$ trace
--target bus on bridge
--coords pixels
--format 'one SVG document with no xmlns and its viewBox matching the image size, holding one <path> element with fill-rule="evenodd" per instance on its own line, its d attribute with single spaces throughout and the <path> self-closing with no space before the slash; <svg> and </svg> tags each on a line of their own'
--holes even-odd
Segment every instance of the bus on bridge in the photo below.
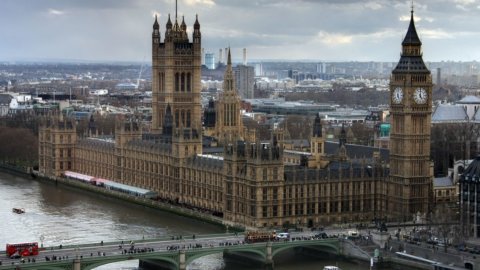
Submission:
<svg viewBox="0 0 480 270">
<path fill-rule="evenodd" d="M 6 244 L 6 255 L 10 258 L 17 258 L 31 256 L 35 256 L 39 254 L 38 243 L 36 242 L 31 242 L 29 243 L 8 244 Z"/>
</svg>

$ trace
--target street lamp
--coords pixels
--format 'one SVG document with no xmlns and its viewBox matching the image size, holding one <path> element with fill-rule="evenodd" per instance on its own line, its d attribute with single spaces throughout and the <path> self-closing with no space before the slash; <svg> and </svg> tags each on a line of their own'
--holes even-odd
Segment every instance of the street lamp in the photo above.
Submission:
<svg viewBox="0 0 480 270">
<path fill-rule="evenodd" d="M 43 248 L 43 243 L 45 238 L 43 234 L 41 236 L 40 234 L 41 248 Z"/>
</svg>

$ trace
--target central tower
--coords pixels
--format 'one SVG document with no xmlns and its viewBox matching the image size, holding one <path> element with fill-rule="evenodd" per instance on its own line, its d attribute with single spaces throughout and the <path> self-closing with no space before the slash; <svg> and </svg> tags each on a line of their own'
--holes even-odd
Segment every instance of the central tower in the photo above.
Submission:
<svg viewBox="0 0 480 270">
<path fill-rule="evenodd" d="M 223 88 L 223 92 L 220 96 L 218 101 L 216 121 L 216 126 L 215 124 L 217 138 L 224 142 L 225 140 L 244 139 L 244 132 L 242 118 L 240 110 L 241 110 L 241 102 L 237 92 L 234 79 L 234 75 L 232 67 L 231 55 L 230 48 L 228 48 L 227 67 L 224 75 Z"/>
<path fill-rule="evenodd" d="M 161 42 L 160 28 L 156 17 L 153 25 L 152 44 L 152 132 L 169 136 L 177 130 L 189 129 L 193 133 L 200 134 L 202 129 L 201 122 L 201 98 L 200 94 L 201 88 L 201 39 L 200 26 L 197 15 L 192 36 L 192 42 L 190 42 L 187 33 L 187 28 L 183 16 L 180 26 L 176 15 L 174 24 L 172 24 L 169 14 L 166 26 L 164 43 Z"/>
<path fill-rule="evenodd" d="M 424 214 L 429 212 L 431 202 L 433 194 L 433 178 L 430 157 L 430 144 L 432 101 L 432 82 L 431 75 L 422 58 L 421 42 L 416 31 L 412 9 L 409 27 L 402 44 L 402 51 L 400 59 L 390 78 L 390 88 L 391 98 L 390 102 L 391 124 L 392 128 L 390 138 L 390 174 L 387 192 L 388 196 L 388 211 L 395 220 L 411 220 L 412 216 L 418 213 Z"/>
</svg>

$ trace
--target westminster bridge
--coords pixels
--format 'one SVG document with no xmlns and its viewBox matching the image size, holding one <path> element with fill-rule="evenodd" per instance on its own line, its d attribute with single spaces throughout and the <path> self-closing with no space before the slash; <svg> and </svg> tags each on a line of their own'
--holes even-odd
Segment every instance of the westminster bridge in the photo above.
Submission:
<svg viewBox="0 0 480 270">
<path fill-rule="evenodd" d="M 302 233 L 292 235 L 292 239 L 287 241 L 282 240 L 278 241 L 248 244 L 243 242 L 243 234 L 225 234 L 183 237 L 177 236 L 168 239 L 135 241 L 129 242 L 116 242 L 89 244 L 74 246 L 65 246 L 47 247 L 41 250 L 39 255 L 18 259 L 9 259 L 4 252 L 0 253 L 0 270 L 7 269 L 21 269 L 54 270 L 66 269 L 71 270 L 89 270 L 106 264 L 128 260 L 139 259 L 140 263 L 147 262 L 162 266 L 166 269 L 172 269 L 185 270 L 188 264 L 201 257 L 215 253 L 234 254 L 263 263 L 268 268 L 273 269 L 275 256 L 284 250 L 296 248 L 307 248 L 315 251 L 343 255 L 342 240 L 338 238 L 317 239 Z"/>
</svg>

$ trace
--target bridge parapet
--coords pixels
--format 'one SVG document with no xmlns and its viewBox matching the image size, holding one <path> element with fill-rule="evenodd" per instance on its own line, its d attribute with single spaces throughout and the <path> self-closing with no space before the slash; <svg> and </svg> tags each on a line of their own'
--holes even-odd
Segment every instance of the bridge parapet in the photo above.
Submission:
<svg viewBox="0 0 480 270">
<path fill-rule="evenodd" d="M 189 240 L 184 238 L 181 242 L 170 241 L 148 242 L 142 243 L 141 246 L 149 245 L 156 247 L 136 253 L 128 253 L 115 245 L 110 245 L 107 243 L 99 248 L 108 249 L 106 255 L 99 251 L 97 256 L 96 246 L 85 246 L 81 249 L 63 248 L 59 250 L 66 252 L 67 256 L 60 256 L 58 260 L 45 261 L 40 258 L 46 254 L 39 255 L 36 262 L 26 262 L 22 263 L 16 260 L 14 264 L 8 265 L 4 263 L 0 266 L 0 270 L 14 269 L 18 266 L 23 270 L 35 269 L 38 270 L 90 270 L 102 265 L 117 262 L 136 259 L 142 260 L 143 259 L 164 261 L 180 270 L 185 270 L 187 265 L 196 259 L 207 255 L 226 252 L 246 252 L 255 254 L 265 262 L 266 266 L 273 265 L 275 255 L 284 250 L 302 246 L 312 246 L 323 247 L 335 253 L 339 253 L 339 240 L 335 238 L 329 239 L 323 239 L 269 242 L 265 243 L 246 244 L 242 241 L 227 235 L 228 236 L 198 238 Z M 169 249 L 173 244 L 180 248 Z M 196 246 L 199 242 L 206 244 Z M 181 243 L 181 247 L 177 244 Z"/>
</svg>

